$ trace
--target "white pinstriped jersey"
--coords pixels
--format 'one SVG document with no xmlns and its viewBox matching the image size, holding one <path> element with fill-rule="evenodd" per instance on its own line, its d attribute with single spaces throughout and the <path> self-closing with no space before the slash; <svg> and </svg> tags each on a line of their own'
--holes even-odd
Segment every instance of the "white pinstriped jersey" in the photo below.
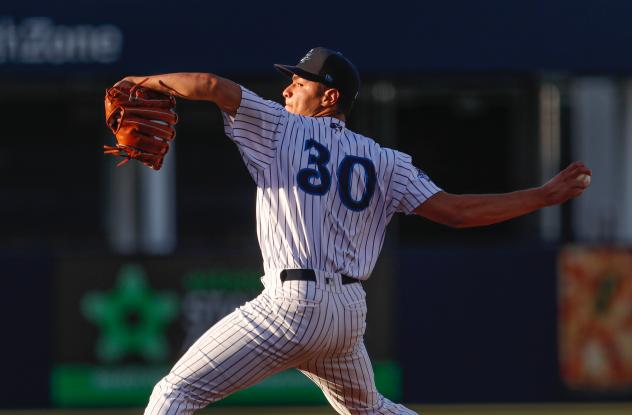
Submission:
<svg viewBox="0 0 632 415">
<path fill-rule="evenodd" d="M 414 166 L 409 155 L 392 149 L 382 147 L 373 140 L 348 130 L 343 121 L 330 117 L 307 117 L 289 113 L 278 103 L 265 100 L 242 86 L 242 102 L 234 117 L 224 113 L 225 132 L 237 145 L 247 168 L 257 185 L 257 233 L 266 272 L 275 269 L 308 268 L 343 274 L 363 280 L 368 278 L 376 262 L 384 240 L 386 227 L 394 213 L 399 212 L 409 214 L 419 205 L 440 190 L 422 171 Z"/>
<path fill-rule="evenodd" d="M 155 386 L 145 411 L 145 415 L 192 415 L 195 411 L 284 370 L 294 368 L 303 373 L 321 389 L 336 412 L 342 414 L 384 415 L 388 414 L 417 415 L 413 411 L 384 397 L 377 390 L 370 360 L 363 341 L 366 325 L 366 295 L 362 284 L 350 283 L 339 274 L 366 280 L 373 269 L 384 240 L 385 228 L 395 212 L 409 213 L 439 190 L 422 171 L 414 167 L 408 155 L 381 147 L 372 140 L 347 130 L 342 121 L 329 117 L 305 117 L 289 113 L 279 104 L 264 100 L 242 87 L 242 101 L 235 117 L 224 114 L 226 132 L 237 145 L 244 161 L 257 186 L 257 232 L 264 261 L 263 290 L 257 297 L 241 306 L 209 328 Z M 280 270 L 290 268 L 312 268 L 314 280 L 284 278 Z"/>
</svg>

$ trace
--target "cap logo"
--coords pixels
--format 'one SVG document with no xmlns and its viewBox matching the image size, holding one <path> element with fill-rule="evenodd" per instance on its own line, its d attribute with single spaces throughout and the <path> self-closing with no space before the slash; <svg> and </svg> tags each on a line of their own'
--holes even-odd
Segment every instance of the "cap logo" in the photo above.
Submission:
<svg viewBox="0 0 632 415">
<path fill-rule="evenodd" d="M 303 63 L 308 60 L 311 59 L 314 49 L 311 49 L 300 61 L 299 63 Z"/>
<path fill-rule="evenodd" d="M 326 82 L 331 82 L 329 83 L 333 82 L 333 78 L 332 77 L 330 74 L 325 74 L 324 78 Z"/>
</svg>

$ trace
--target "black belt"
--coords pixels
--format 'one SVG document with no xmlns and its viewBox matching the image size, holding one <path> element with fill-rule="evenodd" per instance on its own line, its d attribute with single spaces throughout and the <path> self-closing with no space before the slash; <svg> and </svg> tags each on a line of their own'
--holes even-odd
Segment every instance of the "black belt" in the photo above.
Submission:
<svg viewBox="0 0 632 415">
<path fill-rule="evenodd" d="M 281 271 L 280 276 L 281 281 L 284 282 L 289 280 L 316 281 L 316 275 L 314 269 L 288 269 Z M 341 281 L 343 285 L 361 282 L 358 279 L 347 276 L 348 275 L 341 274 Z"/>
</svg>

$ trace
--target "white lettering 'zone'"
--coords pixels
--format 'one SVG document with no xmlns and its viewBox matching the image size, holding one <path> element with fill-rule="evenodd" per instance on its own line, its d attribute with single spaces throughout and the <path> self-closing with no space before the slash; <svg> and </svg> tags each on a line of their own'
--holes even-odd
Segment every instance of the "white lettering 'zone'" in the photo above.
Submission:
<svg viewBox="0 0 632 415">
<path fill-rule="evenodd" d="M 376 262 L 384 241 L 386 227 L 395 212 L 409 214 L 428 198 L 440 190 L 427 176 L 419 174 L 409 155 L 392 149 L 382 147 L 373 140 L 348 130 L 343 121 L 330 117 L 306 117 L 289 113 L 278 103 L 265 100 L 242 87 L 242 102 L 234 118 L 224 113 L 225 132 L 237 145 L 248 170 L 257 185 L 257 232 L 266 271 L 291 268 L 308 268 L 343 274 L 362 280 L 368 278 Z"/>
<path fill-rule="evenodd" d="M 56 25 L 49 17 L 32 17 L 26 18 L 16 23 L 13 18 L 0 16 L 0 64 L 57 64 L 86 63 L 108 64 L 119 60 L 123 49 L 123 31 L 116 26 L 110 24 L 96 25 Z"/>
</svg>

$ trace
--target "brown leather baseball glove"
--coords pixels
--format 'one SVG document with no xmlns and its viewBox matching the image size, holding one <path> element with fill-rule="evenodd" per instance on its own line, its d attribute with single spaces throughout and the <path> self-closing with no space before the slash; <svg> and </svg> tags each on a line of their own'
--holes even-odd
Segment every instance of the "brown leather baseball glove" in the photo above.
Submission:
<svg viewBox="0 0 632 415">
<path fill-rule="evenodd" d="M 174 126 L 178 120 L 175 110 L 176 101 L 172 95 L 166 95 L 160 92 L 143 87 L 142 83 L 136 84 L 127 81 L 123 81 L 107 89 L 105 95 L 105 116 L 107 125 L 114 134 L 117 142 L 115 147 L 104 145 L 104 153 L 125 158 L 117 166 L 124 164 L 131 159 L 136 159 L 155 170 L 159 170 L 168 151 L 170 141 L 174 139 L 176 134 Z"/>
</svg>

